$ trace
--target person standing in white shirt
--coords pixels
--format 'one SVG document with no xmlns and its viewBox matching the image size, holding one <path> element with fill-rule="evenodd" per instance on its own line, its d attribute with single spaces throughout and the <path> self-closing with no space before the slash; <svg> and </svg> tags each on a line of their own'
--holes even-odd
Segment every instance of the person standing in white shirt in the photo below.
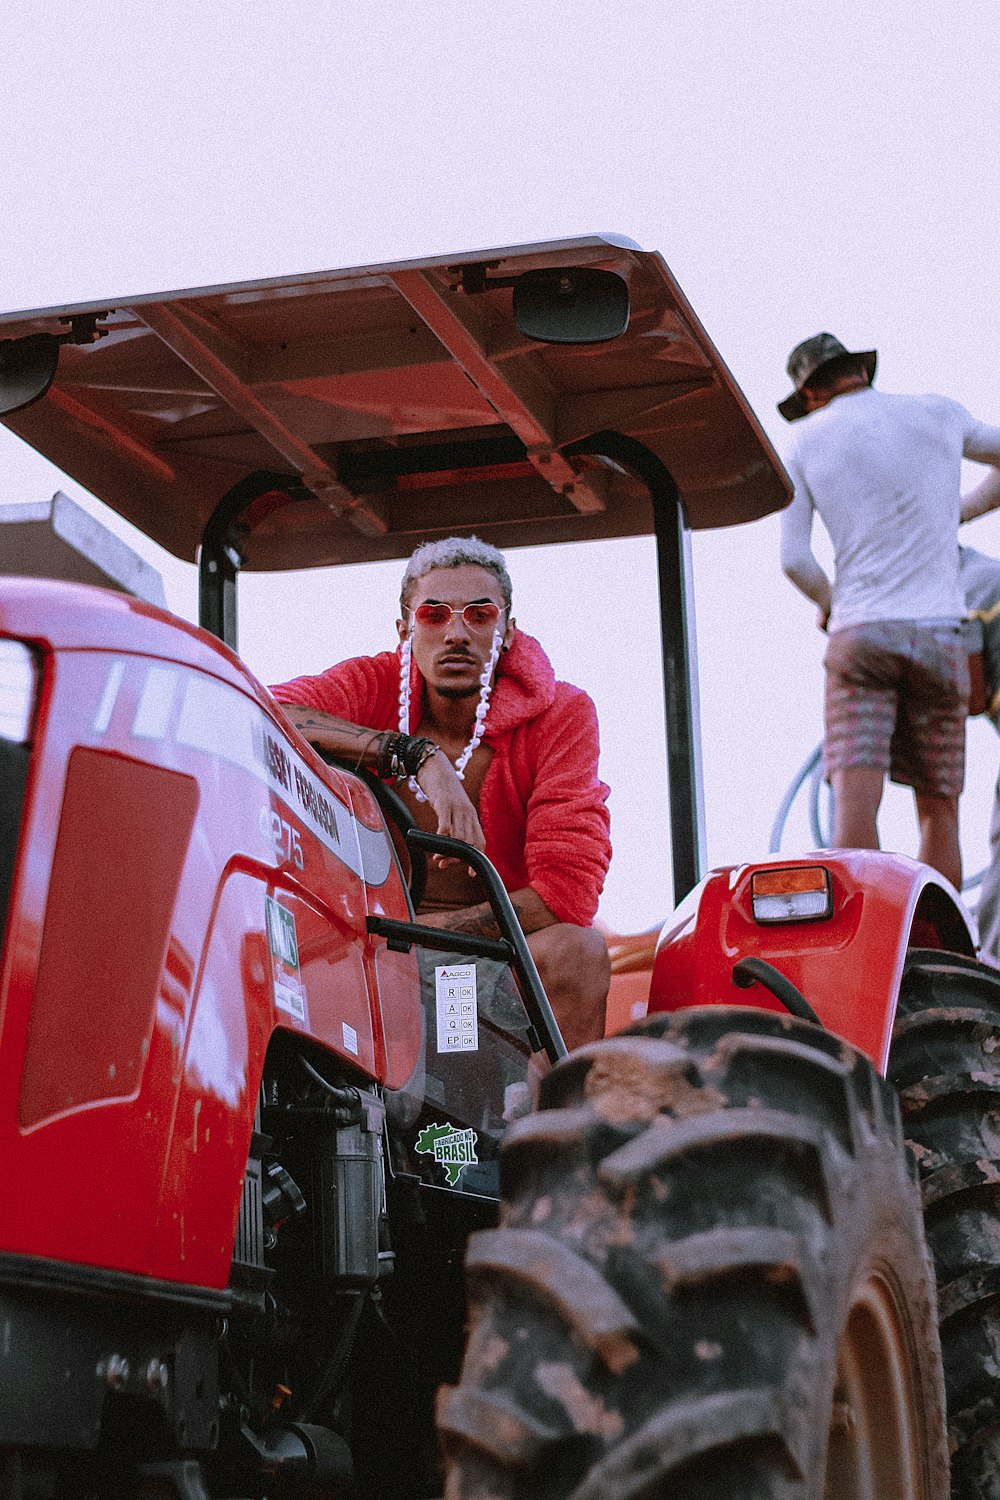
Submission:
<svg viewBox="0 0 1000 1500">
<path fill-rule="evenodd" d="M 877 817 L 886 777 L 913 788 L 920 834 L 919 857 L 961 888 L 961 861 L 958 837 L 958 799 L 964 780 L 964 738 L 969 696 L 968 662 L 960 621 L 966 612 L 957 556 L 962 457 L 1000 466 L 1000 429 L 976 421 L 960 404 L 942 396 L 889 395 L 873 389 L 877 351 L 850 352 L 831 333 L 819 333 L 795 347 L 786 367 L 795 388 L 777 407 L 788 422 L 802 422 L 785 462 L 796 489 L 782 520 L 781 562 L 785 574 L 818 606 L 820 627 L 831 635 L 825 658 L 824 767 L 834 795 L 834 844 L 840 847 L 879 848 Z M 835 575 L 832 583 L 811 552 L 813 512 L 818 513 L 834 545 Z"/>
</svg>

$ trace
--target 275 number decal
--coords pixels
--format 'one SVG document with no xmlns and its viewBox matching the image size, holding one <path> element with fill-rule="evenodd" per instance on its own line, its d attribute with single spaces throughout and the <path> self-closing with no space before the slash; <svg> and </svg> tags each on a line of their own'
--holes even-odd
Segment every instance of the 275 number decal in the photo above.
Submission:
<svg viewBox="0 0 1000 1500">
<path fill-rule="evenodd" d="M 300 870 L 304 869 L 304 862 L 300 834 L 276 812 L 264 806 L 260 814 L 260 826 L 263 837 L 273 847 L 278 861 L 282 863 L 290 863 Z"/>
</svg>

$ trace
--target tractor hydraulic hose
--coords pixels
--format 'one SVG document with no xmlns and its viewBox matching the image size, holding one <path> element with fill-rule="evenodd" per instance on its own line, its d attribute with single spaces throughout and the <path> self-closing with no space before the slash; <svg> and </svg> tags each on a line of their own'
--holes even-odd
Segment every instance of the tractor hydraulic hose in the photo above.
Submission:
<svg viewBox="0 0 1000 1500">
<path fill-rule="evenodd" d="M 829 833 L 822 828 L 820 819 L 819 798 L 822 781 L 822 745 L 817 745 L 799 768 L 786 791 L 775 816 L 769 839 L 769 852 L 780 852 L 784 832 L 791 810 L 803 787 L 808 784 L 807 805 L 811 835 L 817 848 L 829 847 Z"/>
<path fill-rule="evenodd" d="M 822 1026 L 820 1018 L 798 989 L 774 966 L 759 958 L 746 956 L 734 965 L 732 972 L 733 983 L 740 988 L 749 988 L 755 983 L 760 983 L 785 1006 L 789 1013 L 800 1019 Z"/>
<path fill-rule="evenodd" d="M 331 1112 L 339 1123 L 346 1125 L 356 1123 L 362 1117 L 363 1109 L 361 1097 L 356 1088 L 337 1086 L 331 1083 L 303 1056 L 299 1055 L 298 1061 L 304 1070 L 324 1091 L 335 1102 Z"/>
<path fill-rule="evenodd" d="M 351 1300 L 342 1331 L 329 1361 L 316 1388 L 298 1418 L 299 1422 L 307 1422 L 320 1413 L 325 1404 L 337 1393 L 345 1375 L 358 1326 L 369 1292 L 351 1293 Z"/>
</svg>

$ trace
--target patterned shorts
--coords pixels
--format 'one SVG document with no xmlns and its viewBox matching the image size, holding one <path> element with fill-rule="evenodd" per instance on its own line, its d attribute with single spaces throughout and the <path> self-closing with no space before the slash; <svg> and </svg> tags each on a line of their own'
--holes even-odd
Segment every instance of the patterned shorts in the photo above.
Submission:
<svg viewBox="0 0 1000 1500">
<path fill-rule="evenodd" d="M 824 660 L 826 671 L 824 765 L 827 776 L 834 770 L 865 766 L 889 772 L 892 780 L 929 796 L 958 797 L 964 782 L 965 723 L 969 698 L 968 653 L 960 627 L 928 625 L 902 621 L 883 621 L 837 631 L 831 636 Z"/>
</svg>

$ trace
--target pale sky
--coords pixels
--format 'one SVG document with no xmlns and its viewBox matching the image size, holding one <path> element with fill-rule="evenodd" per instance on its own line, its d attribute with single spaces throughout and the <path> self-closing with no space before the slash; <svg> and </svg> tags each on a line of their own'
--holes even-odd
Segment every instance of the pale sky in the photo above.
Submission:
<svg viewBox="0 0 1000 1500">
<path fill-rule="evenodd" d="M 788 432 L 773 406 L 789 389 L 783 365 L 793 343 L 824 328 L 855 348 L 879 348 L 879 383 L 885 390 L 944 391 L 986 421 L 1000 422 L 996 279 L 1000 218 L 994 175 L 1000 104 L 994 73 L 1000 29 L 996 0 L 842 0 L 829 8 L 783 0 L 585 0 L 555 8 L 534 0 L 381 0 L 381 4 L 272 0 L 267 4 L 176 0 L 167 8 L 129 1 L 105 7 L 21 5 L 0 59 L 6 123 L 0 182 L 5 221 L 0 261 L 0 312 L 615 230 L 663 254 L 780 451 Z M 779 574 L 776 520 L 694 538 L 709 862 L 725 864 L 762 854 L 782 791 L 821 733 L 822 645 L 810 607 Z M 651 542 L 639 541 L 510 553 L 519 621 L 548 647 L 559 673 L 587 688 L 598 701 L 616 852 L 600 915 L 622 931 L 653 925 L 670 907 L 654 565 Z M 241 654 L 265 682 L 391 644 L 399 567 L 314 575 L 309 593 L 261 578 L 243 580 Z M 981 866 L 1000 744 L 983 722 L 970 725 L 969 781 L 961 812 L 967 867 Z M 0 432 L 0 502 L 39 501 L 61 487 L 106 519 L 109 514 L 8 434 Z M 125 533 L 164 573 L 171 608 L 194 614 L 194 571 Z M 911 853 L 916 843 L 907 796 L 897 793 L 883 811 L 884 842 Z M 989 517 L 966 530 L 969 543 L 1000 557 L 1000 519 Z M 808 842 L 804 819 L 791 827 L 788 845 Z"/>
</svg>

